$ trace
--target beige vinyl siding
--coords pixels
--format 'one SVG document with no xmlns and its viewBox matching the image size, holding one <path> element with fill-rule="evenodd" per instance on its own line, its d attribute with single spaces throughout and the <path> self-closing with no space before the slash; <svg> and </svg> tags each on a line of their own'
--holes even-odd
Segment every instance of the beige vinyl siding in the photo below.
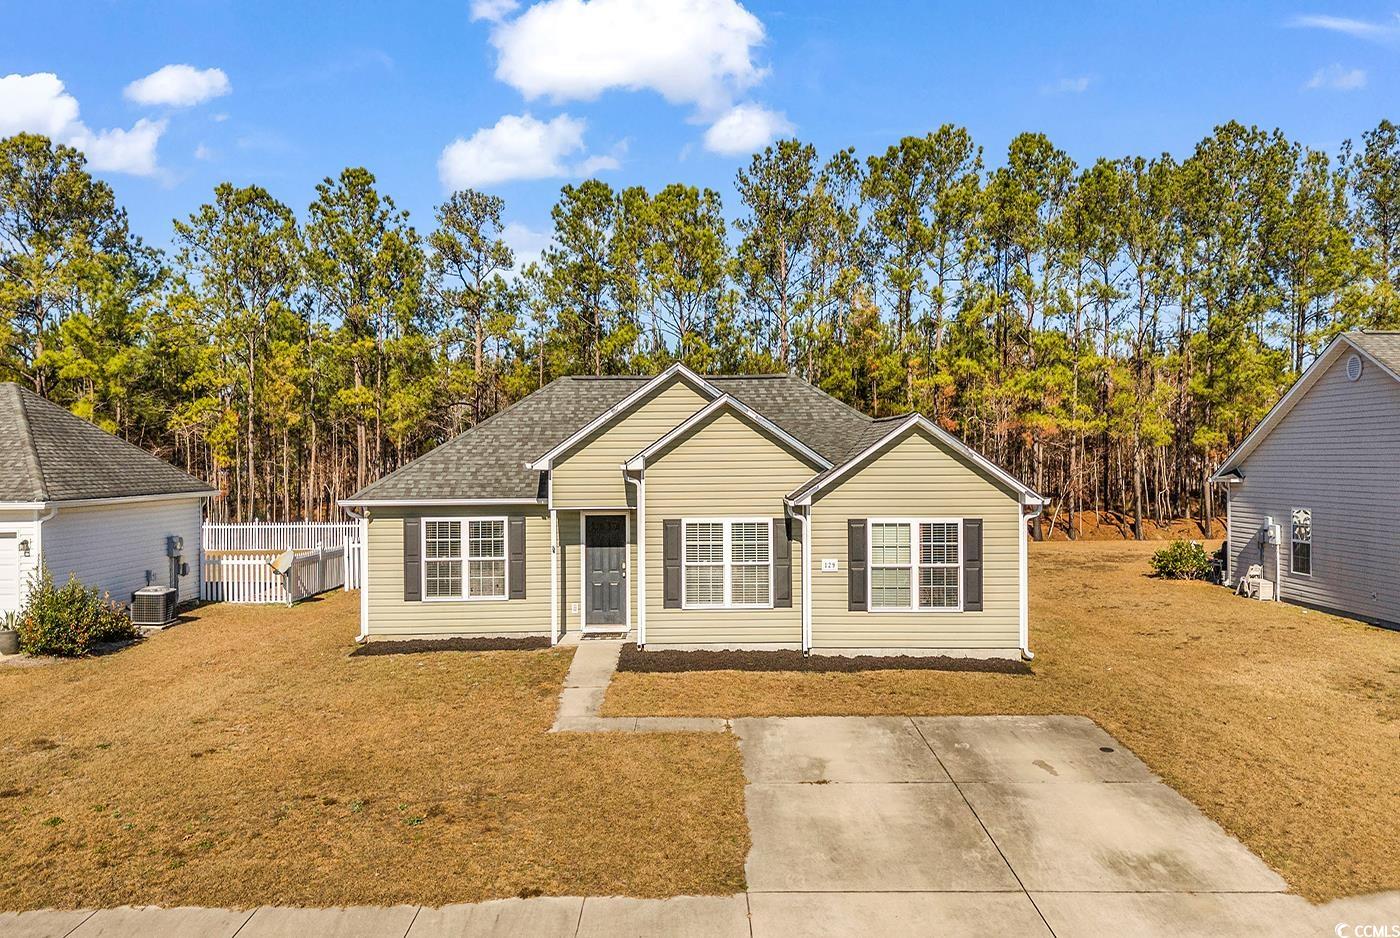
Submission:
<svg viewBox="0 0 1400 938">
<path fill-rule="evenodd" d="M 664 435 L 707 403 L 707 399 L 679 377 L 644 402 L 589 439 L 584 441 L 554 466 L 552 479 L 554 508 L 622 507 L 635 504 L 635 492 L 624 481 L 621 467 L 624 462 Z"/>
<path fill-rule="evenodd" d="M 792 544 L 792 608 L 769 609 L 669 609 L 664 607 L 663 528 L 664 519 L 746 517 L 778 519 L 785 516 L 783 497 L 812 476 L 815 470 L 763 433 L 725 409 L 649 463 L 646 469 L 647 647 L 671 644 L 716 644 L 730 646 L 770 644 L 801 646 L 801 578 L 802 546 L 796 539 Z M 794 537 L 800 537 L 802 527 L 794 523 Z"/>
<path fill-rule="evenodd" d="M 1281 598 L 1390 622 L 1400 621 L 1400 494 L 1400 383 L 1367 360 L 1358 381 L 1348 381 L 1344 373 L 1350 350 L 1346 348 L 1239 466 L 1245 480 L 1229 485 L 1229 534 L 1231 575 L 1238 579 L 1252 563 L 1263 563 L 1266 578 L 1279 583 Z M 1312 510 L 1312 576 L 1291 573 L 1291 512 L 1294 507 Z M 1258 534 L 1268 516 L 1281 526 L 1280 570 L 1275 570 L 1273 545 L 1260 546 Z"/>
<path fill-rule="evenodd" d="M 1019 537 L 1020 509 L 1018 497 L 992 482 L 963 459 L 916 430 L 820 496 L 812 506 L 813 539 L 812 566 L 812 640 L 814 648 L 868 648 L 1016 649 L 1019 644 Z M 879 517 L 983 518 L 984 610 L 980 612 L 853 612 L 848 610 L 847 524 L 849 519 Z M 839 573 L 821 572 L 822 558 L 837 559 Z"/>
<path fill-rule="evenodd" d="M 368 528 L 368 632 L 371 637 L 385 638 L 461 636 L 507 634 L 548 634 L 550 627 L 549 515 L 543 505 L 505 505 L 474 508 L 428 506 L 412 509 L 371 509 Z M 453 518 L 526 516 L 526 599 L 520 600 L 425 601 L 405 602 L 403 576 L 403 518 L 409 513 L 420 517 Z"/>
</svg>

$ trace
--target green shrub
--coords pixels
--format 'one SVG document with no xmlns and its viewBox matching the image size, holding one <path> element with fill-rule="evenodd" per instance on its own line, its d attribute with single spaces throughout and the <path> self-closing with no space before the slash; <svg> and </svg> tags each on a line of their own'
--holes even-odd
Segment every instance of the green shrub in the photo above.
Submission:
<svg viewBox="0 0 1400 938">
<path fill-rule="evenodd" d="M 1200 543 L 1184 540 L 1175 540 L 1170 545 L 1155 552 L 1151 559 L 1151 567 L 1154 574 L 1167 579 L 1206 579 L 1210 574 L 1212 566 L 1210 556 Z"/>
<path fill-rule="evenodd" d="M 94 588 L 87 588 L 73 576 L 61 587 L 56 586 L 49 571 L 41 567 L 33 577 L 28 597 L 18 616 L 16 624 L 21 649 L 28 654 L 72 657 L 86 655 L 99 643 L 119 641 L 136 637 L 137 633 L 125 608 Z"/>
</svg>

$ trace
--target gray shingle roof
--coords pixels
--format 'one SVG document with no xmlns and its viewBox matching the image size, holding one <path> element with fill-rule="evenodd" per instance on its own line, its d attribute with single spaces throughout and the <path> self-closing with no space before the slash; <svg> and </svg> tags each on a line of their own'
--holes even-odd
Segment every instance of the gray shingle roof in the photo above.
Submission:
<svg viewBox="0 0 1400 938">
<path fill-rule="evenodd" d="M 832 460 L 832 466 L 815 475 L 791 494 L 794 497 L 799 497 L 823 481 L 830 475 L 840 470 L 844 464 L 863 452 L 894 431 L 908 419 L 909 413 L 874 419 L 867 418 L 864 427 L 851 435 L 848 449 L 839 460 Z"/>
<path fill-rule="evenodd" d="M 526 469 L 524 464 L 541 456 L 652 379 L 645 377 L 599 378 L 574 376 L 561 378 L 355 494 L 349 501 L 439 499 L 542 498 L 540 473 Z M 729 393 L 834 464 L 843 461 L 869 433 L 873 420 L 799 379 L 788 375 L 708 376 L 704 378 L 721 391 Z"/>
<path fill-rule="evenodd" d="M 1379 332 L 1358 331 L 1346 333 L 1346 338 L 1396 374 L 1400 374 L 1400 332 Z"/>
<path fill-rule="evenodd" d="M 39 502 L 210 492 L 210 486 L 133 445 L 106 432 L 15 383 L 0 383 L 0 501 Z"/>
</svg>

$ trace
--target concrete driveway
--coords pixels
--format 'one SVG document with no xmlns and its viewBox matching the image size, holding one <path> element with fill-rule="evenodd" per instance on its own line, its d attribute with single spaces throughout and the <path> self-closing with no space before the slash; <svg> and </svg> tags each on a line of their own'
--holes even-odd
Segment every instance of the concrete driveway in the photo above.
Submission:
<svg viewBox="0 0 1400 938">
<path fill-rule="evenodd" d="M 951 933 L 1000 935 L 1229 934 L 1261 928 L 1272 934 L 1311 909 L 1266 865 L 1153 775 L 1141 761 L 1086 718 L 1069 717 L 836 718 L 736 719 L 747 774 L 747 808 L 753 843 L 746 867 L 754 936 Z"/>
<path fill-rule="evenodd" d="M 165 935 L 231 938 L 502 936 L 673 936 L 697 938 L 790 938 L 883 935 L 1085 936 L 1384 935 L 1400 921 L 1400 894 L 1390 893 L 1314 906 L 1290 894 L 1275 872 L 1151 773 L 1140 760 L 1092 722 L 1080 717 L 846 717 L 737 719 L 603 718 L 597 713 L 621 644 L 598 642 L 579 648 L 561 697 L 555 732 L 650 732 L 734 731 L 745 759 L 747 815 L 752 839 L 745 894 L 648 900 L 613 897 L 544 897 L 432 908 L 286 909 L 121 909 L 0 914 L 0 938 L 140 938 Z"/>
</svg>

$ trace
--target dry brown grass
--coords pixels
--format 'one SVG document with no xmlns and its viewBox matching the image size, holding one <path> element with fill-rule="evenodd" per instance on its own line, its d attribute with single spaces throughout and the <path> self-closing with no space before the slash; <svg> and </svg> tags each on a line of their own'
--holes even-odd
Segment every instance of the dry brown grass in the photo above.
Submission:
<svg viewBox="0 0 1400 938">
<path fill-rule="evenodd" d="M 293 610 L 213 605 L 185 624 L 114 656 L 0 672 L 0 909 L 153 903 L 248 907 L 256 904 L 441 903 L 534 893 L 656 896 L 739 891 L 748 844 L 741 764 L 733 737 L 721 735 L 548 734 L 570 651 L 463 653 L 347 658 L 357 623 L 355 595 L 332 594 Z"/>
<path fill-rule="evenodd" d="M 1144 576 L 1152 544 L 1060 543 L 1032 545 L 1032 646 L 1037 655 L 1034 676 L 916 671 L 849 674 L 744 673 L 618 674 L 603 709 L 611 715 L 1006 714 L 1070 713 L 1089 716 L 1139 754 L 1163 778 L 1277 869 L 1294 890 L 1315 901 L 1400 887 L 1400 851 L 1395 848 L 1400 795 L 1395 772 L 1400 750 L 1400 635 L 1288 605 L 1250 602 L 1206 584 L 1157 581 Z"/>
</svg>

